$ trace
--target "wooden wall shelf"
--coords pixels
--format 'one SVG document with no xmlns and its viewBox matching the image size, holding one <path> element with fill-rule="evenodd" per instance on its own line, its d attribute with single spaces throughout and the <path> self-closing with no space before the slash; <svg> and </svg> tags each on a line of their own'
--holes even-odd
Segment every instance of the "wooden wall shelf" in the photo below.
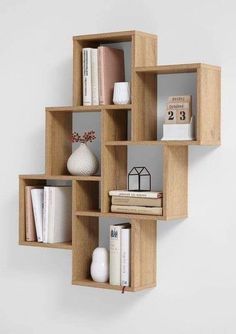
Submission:
<svg viewBox="0 0 236 334">
<path fill-rule="evenodd" d="M 76 285 L 116 290 L 121 290 L 121 286 L 112 286 L 108 283 L 100 284 L 92 281 L 89 271 L 93 249 L 99 245 L 99 218 L 115 218 L 131 222 L 131 286 L 125 290 L 130 291 L 137 291 L 156 286 L 156 221 L 161 220 L 184 219 L 188 214 L 188 147 L 192 145 L 220 145 L 220 68 L 212 65 L 199 64 L 157 65 L 157 36 L 137 31 L 120 32 L 77 36 L 73 37 L 73 106 L 51 107 L 46 108 L 46 146 L 45 175 L 20 175 L 20 217 L 19 244 L 24 245 L 51 248 L 72 249 L 73 262 L 72 267 L 72 284 Z M 127 105 L 114 105 L 82 106 L 82 48 L 87 47 L 96 47 L 105 43 L 116 43 L 118 42 L 129 42 L 131 49 L 131 81 L 132 103 Z M 127 187 L 127 160 L 128 146 L 139 145 L 159 146 L 163 153 L 163 215 L 159 216 L 116 213 L 110 213 L 110 199 L 108 192 L 115 189 L 122 189 Z M 34 242 L 25 242 L 25 208 L 24 189 L 26 185 L 45 185 L 53 180 L 59 182 L 63 181 L 68 182 L 72 185 L 72 204 L 73 230 L 71 243 L 45 244 Z M 196 86 L 197 108 L 196 140 L 188 141 L 165 141 L 157 140 L 157 75 L 163 75 L 180 74 L 183 73 L 196 73 Z M 99 112 L 101 127 L 101 175 L 89 176 L 69 176 L 66 166 L 67 161 L 72 151 L 72 145 L 67 141 L 72 131 L 73 113 L 91 113 Z M 130 135 L 128 131 L 128 125 L 130 121 Z"/>
</svg>

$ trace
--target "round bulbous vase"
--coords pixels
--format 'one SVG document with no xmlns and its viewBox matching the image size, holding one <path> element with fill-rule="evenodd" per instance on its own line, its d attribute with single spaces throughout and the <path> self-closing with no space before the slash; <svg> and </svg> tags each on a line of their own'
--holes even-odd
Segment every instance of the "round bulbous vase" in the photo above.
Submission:
<svg viewBox="0 0 236 334">
<path fill-rule="evenodd" d="M 72 153 L 67 162 L 67 168 L 70 174 L 73 175 L 78 176 L 89 175 L 93 175 L 97 172 L 98 168 L 98 161 L 96 157 L 92 151 L 89 148 L 86 143 L 81 143 L 79 147 Z"/>
<path fill-rule="evenodd" d="M 93 251 L 92 260 L 90 271 L 92 279 L 96 282 L 103 283 L 107 282 L 109 277 L 109 259 L 108 252 L 106 248 L 98 247 Z"/>
</svg>

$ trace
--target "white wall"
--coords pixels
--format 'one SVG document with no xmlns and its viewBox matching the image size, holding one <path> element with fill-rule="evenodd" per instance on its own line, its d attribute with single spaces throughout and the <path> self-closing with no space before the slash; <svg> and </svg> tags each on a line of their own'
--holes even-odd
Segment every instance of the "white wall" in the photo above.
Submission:
<svg viewBox="0 0 236 334">
<path fill-rule="evenodd" d="M 236 268 L 235 263 L 236 245 L 235 238 L 236 232 L 235 213 L 236 183 L 235 132 L 236 112 L 234 104 L 236 81 L 235 2 L 219 0 L 191 1 L 129 0 L 69 1 L 0 0 L 0 101 L 1 105 L 0 140 L 1 145 L 0 212 L 0 333 L 6 334 L 65 333 L 138 333 L 184 334 L 235 333 Z M 159 222 L 158 249 L 158 288 L 134 294 L 128 294 L 71 286 L 71 251 L 37 249 L 18 246 L 18 174 L 44 172 L 44 106 L 71 104 L 72 68 L 72 35 L 88 33 L 116 31 L 136 29 L 159 34 L 159 63 L 206 62 L 222 66 L 222 146 L 218 148 L 190 147 L 189 186 L 189 218 L 183 221 Z"/>
</svg>

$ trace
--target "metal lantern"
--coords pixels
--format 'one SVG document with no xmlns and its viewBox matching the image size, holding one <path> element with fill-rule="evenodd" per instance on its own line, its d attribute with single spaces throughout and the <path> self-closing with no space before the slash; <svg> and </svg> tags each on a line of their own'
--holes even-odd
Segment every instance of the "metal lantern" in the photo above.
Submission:
<svg viewBox="0 0 236 334">
<path fill-rule="evenodd" d="M 131 191 L 150 191 L 151 189 L 151 175 L 147 169 L 146 167 L 133 167 L 129 173 L 128 176 L 128 190 Z"/>
</svg>

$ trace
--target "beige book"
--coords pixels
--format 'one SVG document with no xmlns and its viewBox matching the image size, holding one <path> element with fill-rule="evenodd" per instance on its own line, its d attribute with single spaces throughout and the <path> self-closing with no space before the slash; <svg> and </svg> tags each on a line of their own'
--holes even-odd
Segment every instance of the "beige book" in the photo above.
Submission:
<svg viewBox="0 0 236 334">
<path fill-rule="evenodd" d="M 113 98 L 114 82 L 122 82 L 125 80 L 124 63 L 124 51 L 120 49 L 113 48 L 109 47 L 101 46 L 98 49 L 98 63 L 99 85 L 99 103 L 103 105 L 108 105 L 113 103 Z"/>
<path fill-rule="evenodd" d="M 162 198 L 156 198 L 158 199 L 152 198 L 140 198 L 128 197 L 112 196 L 112 204 L 115 205 L 134 206 L 146 206 L 157 207 L 161 207 L 162 205 Z"/>
<path fill-rule="evenodd" d="M 34 215 L 33 210 L 31 194 L 31 189 L 35 189 L 37 187 L 30 186 L 26 186 L 25 189 L 25 211 L 26 217 L 25 221 L 26 231 L 26 241 L 37 241 L 36 231 Z"/>
<path fill-rule="evenodd" d="M 162 215 L 162 208 L 160 207 L 152 207 L 134 206 L 124 206 L 112 205 L 111 208 L 111 212 L 115 212 L 139 214 L 143 214 L 158 215 Z"/>
<path fill-rule="evenodd" d="M 175 103 L 189 102 L 191 105 L 192 101 L 192 96 L 190 95 L 186 95 L 182 96 L 171 96 L 168 98 L 168 102 Z"/>
</svg>

